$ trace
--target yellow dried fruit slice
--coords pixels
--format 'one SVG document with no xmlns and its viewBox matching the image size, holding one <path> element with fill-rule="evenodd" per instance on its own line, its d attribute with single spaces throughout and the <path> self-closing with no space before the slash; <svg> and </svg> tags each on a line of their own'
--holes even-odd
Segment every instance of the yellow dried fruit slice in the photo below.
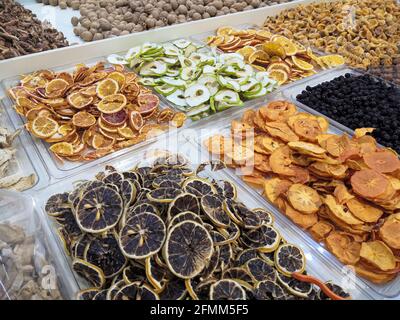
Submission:
<svg viewBox="0 0 400 320">
<path fill-rule="evenodd" d="M 257 60 L 257 61 L 259 60 L 268 61 L 270 57 L 269 56 L 266 52 L 261 50 L 257 50 L 250 54 L 250 56 L 248 58 L 248 62 L 252 64 L 253 63 Z"/>
<path fill-rule="evenodd" d="M 74 149 L 72 144 L 70 143 L 65 142 L 62 142 L 54 144 L 48 149 L 51 151 L 59 155 L 66 156 L 70 156 L 74 154 Z"/>
<path fill-rule="evenodd" d="M 91 114 L 85 111 L 80 111 L 73 116 L 72 121 L 73 125 L 77 127 L 83 128 L 87 128 L 90 127 L 96 123 L 96 118 Z"/>
<path fill-rule="evenodd" d="M 317 212 L 322 203 L 321 199 L 317 191 L 316 191 L 310 187 L 300 184 L 294 184 L 290 186 L 287 192 L 287 197 L 290 203 L 294 209 L 298 210 L 303 213 L 310 214 Z"/>
<path fill-rule="evenodd" d="M 73 107 L 77 109 L 81 109 L 89 105 L 93 102 L 93 97 L 91 96 L 84 95 L 83 93 L 79 92 L 75 92 L 71 94 L 70 94 L 67 98 L 68 103 Z"/>
<path fill-rule="evenodd" d="M 123 128 L 119 128 L 117 129 L 119 134 L 123 137 L 127 139 L 131 139 L 131 138 L 135 137 L 135 134 L 131 128 L 127 127 Z"/>
<path fill-rule="evenodd" d="M 247 59 L 257 50 L 253 47 L 249 46 L 246 46 L 236 51 L 237 53 L 241 54 L 244 58 L 245 60 L 249 60 Z"/>
<path fill-rule="evenodd" d="M 255 34 L 256 38 L 257 38 L 261 40 L 267 40 L 271 38 L 272 34 L 272 33 L 266 30 L 256 30 Z"/>
<path fill-rule="evenodd" d="M 44 116 L 39 116 L 33 120 L 31 124 L 31 132 L 36 136 L 40 138 L 48 138 L 52 136 L 57 133 L 59 126 L 57 122 L 51 118 Z"/>
<path fill-rule="evenodd" d="M 294 56 L 297 52 L 297 47 L 295 43 L 289 39 L 283 36 L 277 36 L 272 39 L 272 42 L 276 43 L 282 46 L 284 49 L 287 56 Z"/>
<path fill-rule="evenodd" d="M 346 204 L 352 214 L 359 219 L 365 222 L 370 223 L 377 222 L 382 215 L 383 215 L 383 211 L 381 209 L 372 206 L 359 199 L 355 198 L 352 198 L 346 202 Z"/>
<path fill-rule="evenodd" d="M 292 56 L 292 60 L 295 66 L 301 70 L 308 71 L 315 69 L 313 68 L 315 67 L 311 64 L 295 56 Z"/>
<path fill-rule="evenodd" d="M 105 97 L 101 100 L 97 106 L 98 110 L 106 114 L 115 113 L 123 109 L 127 103 L 127 99 L 124 95 L 120 94 L 113 94 Z"/>
<path fill-rule="evenodd" d="M 126 80 L 125 75 L 121 72 L 119 72 L 115 71 L 111 73 L 106 77 L 109 79 L 115 80 L 118 84 L 118 89 L 121 90 L 125 84 Z"/>
<path fill-rule="evenodd" d="M 376 240 L 377 241 L 364 242 L 361 244 L 360 257 L 370 264 L 383 271 L 388 271 L 394 269 L 396 266 L 396 259 L 391 249 L 382 241 Z"/>
<path fill-rule="evenodd" d="M 283 59 L 286 57 L 286 53 L 284 47 L 281 45 L 277 43 L 271 42 L 267 42 L 263 44 L 263 49 L 270 57 L 276 56 Z"/>
<path fill-rule="evenodd" d="M 232 27 L 228 26 L 222 26 L 217 29 L 217 32 L 216 32 L 218 36 L 222 36 L 231 35 L 233 33 L 234 29 Z"/>
<path fill-rule="evenodd" d="M 269 77 L 274 80 L 278 82 L 278 85 L 281 85 L 287 82 L 289 78 L 289 76 L 287 72 L 283 70 L 279 69 L 274 69 L 269 72 Z"/>
<path fill-rule="evenodd" d="M 46 94 L 50 95 L 56 92 L 62 93 L 69 85 L 70 84 L 66 81 L 62 79 L 56 79 L 52 80 L 46 85 L 45 90 Z"/>
<path fill-rule="evenodd" d="M 171 125 L 177 128 L 178 128 L 182 127 L 185 122 L 187 118 L 186 114 L 182 112 L 178 112 L 176 113 L 175 113 L 170 122 Z"/>
<path fill-rule="evenodd" d="M 97 84 L 96 92 L 98 97 L 102 99 L 107 96 L 113 95 L 117 93 L 119 90 L 119 85 L 117 81 L 113 79 L 109 78 L 103 80 Z"/>
<path fill-rule="evenodd" d="M 322 56 L 318 58 L 322 63 L 326 65 L 330 68 L 336 67 L 344 64 L 345 62 L 344 58 L 340 55 L 328 55 L 326 56 Z"/>
</svg>

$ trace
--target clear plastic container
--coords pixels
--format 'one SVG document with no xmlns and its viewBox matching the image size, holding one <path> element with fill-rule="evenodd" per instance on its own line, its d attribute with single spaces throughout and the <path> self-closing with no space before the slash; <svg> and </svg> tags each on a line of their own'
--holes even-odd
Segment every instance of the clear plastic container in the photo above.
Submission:
<svg viewBox="0 0 400 320">
<path fill-rule="evenodd" d="M 263 207 L 274 213 L 275 219 L 275 225 L 282 235 L 288 242 L 297 244 L 303 249 L 307 258 L 307 270 L 309 274 L 317 277 L 324 281 L 331 280 L 338 284 L 346 287 L 350 292 L 353 299 L 370 299 L 374 298 L 365 290 L 365 285 L 357 279 L 348 276 L 348 271 L 335 263 L 331 257 L 327 257 L 324 253 L 324 249 L 317 244 L 310 241 L 301 231 L 296 228 L 271 205 L 267 202 L 256 192 L 250 189 L 245 185 L 233 174 L 226 170 L 215 172 L 207 171 L 201 175 L 216 179 L 222 179 L 234 181 L 238 188 L 238 198 L 250 208 Z M 190 161 L 190 165 L 195 168 L 201 163 L 209 159 L 208 153 L 198 147 L 197 143 L 190 141 L 185 142 L 180 139 L 175 141 L 163 139 L 150 146 L 145 146 L 139 149 L 133 154 L 122 156 L 107 163 L 122 171 L 132 168 L 137 164 L 146 165 L 148 162 L 147 157 L 156 150 L 167 150 L 171 152 L 177 152 L 185 156 Z M 44 207 L 47 200 L 52 194 L 73 190 L 73 183 L 78 180 L 93 179 L 96 174 L 104 169 L 105 167 L 97 166 L 64 181 L 54 184 L 38 194 L 38 206 L 41 210 L 44 220 L 45 218 Z M 81 284 L 81 290 L 87 287 L 83 284 Z M 75 281 L 80 282 L 81 280 L 78 276 Z M 52 233 L 55 229 L 53 225 Z"/>
<path fill-rule="evenodd" d="M 253 195 L 263 206 L 268 208 L 282 221 L 285 228 L 289 228 L 300 237 L 301 243 L 305 243 L 319 252 L 322 261 L 329 261 L 333 269 L 338 271 L 344 270 L 345 266 L 331 253 L 321 244 L 314 240 L 308 232 L 295 225 L 291 220 L 281 213 L 278 209 L 262 196 L 262 190 L 253 188 L 242 181 L 238 173 L 233 169 L 227 169 L 227 173 L 237 184 L 242 186 L 246 190 L 253 193 Z M 375 284 L 363 278 L 354 275 L 357 286 L 364 289 L 372 296 L 378 299 L 387 298 L 394 298 L 399 296 L 400 292 L 400 278 L 399 276 L 387 284 Z M 207 138 L 213 135 L 218 134 L 226 136 L 230 136 L 231 121 L 235 119 L 239 119 L 245 110 L 241 110 L 232 115 L 230 119 L 221 119 L 218 123 L 214 123 L 212 128 L 207 128 L 207 130 L 203 130 L 197 134 L 188 135 L 187 139 L 191 141 L 201 148 L 204 153 L 208 153 L 203 143 Z M 278 93 L 269 95 L 262 103 L 253 105 L 250 109 L 257 109 L 261 106 L 271 101 L 278 100 L 287 100 L 288 93 L 283 91 Z M 335 123 L 329 127 L 328 133 L 340 135 L 344 133 Z M 293 102 L 297 104 L 299 112 L 308 112 L 308 109 L 303 108 L 299 103 Z M 317 83 L 315 78 L 312 83 Z M 349 72 L 347 70 L 343 72 Z"/>
<path fill-rule="evenodd" d="M 61 299 L 74 299 L 74 293 L 76 289 L 76 285 L 63 255 L 58 254 L 59 249 L 51 234 L 48 223 L 41 218 L 36 210 L 33 199 L 29 196 L 14 192 L 1 190 L 0 195 L 0 300 Z"/>
</svg>

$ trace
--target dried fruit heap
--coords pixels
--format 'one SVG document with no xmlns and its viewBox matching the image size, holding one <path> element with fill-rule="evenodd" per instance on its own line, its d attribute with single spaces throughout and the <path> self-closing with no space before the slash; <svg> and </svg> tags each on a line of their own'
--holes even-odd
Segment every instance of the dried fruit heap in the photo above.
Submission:
<svg viewBox="0 0 400 320">
<path fill-rule="evenodd" d="M 400 270 L 399 265 L 400 239 L 400 160 L 392 150 L 378 147 L 375 139 L 368 135 L 371 129 L 357 129 L 353 138 L 326 133 L 329 125 L 325 118 L 298 112 L 295 105 L 285 101 L 275 101 L 256 110 L 247 110 L 240 120 L 232 122 L 232 137 L 218 135 L 210 137 L 205 143 L 208 150 L 226 160 L 231 167 L 242 168 L 244 174 L 243 179 L 250 184 L 263 188 L 265 197 L 280 209 L 285 215 L 302 228 L 308 230 L 317 241 L 321 242 L 343 263 L 355 266 L 357 273 L 373 282 L 382 283 L 392 280 Z"/>
<path fill-rule="evenodd" d="M 85 161 L 95 159 L 120 149 L 131 146 L 168 130 L 170 126 L 177 127 L 182 126 L 186 118 L 185 114 L 173 112 L 170 108 L 159 110 L 159 98 L 152 94 L 146 89 L 137 83 L 136 74 L 124 71 L 122 66 L 106 67 L 102 62 L 93 66 L 77 65 L 73 73 L 61 72 L 57 73 L 47 70 L 39 71 L 24 77 L 17 86 L 9 89 L 9 94 L 16 103 L 14 107 L 18 113 L 26 118 L 26 128 L 35 136 L 51 144 L 50 150 L 57 156 L 72 161 Z"/>
<path fill-rule="evenodd" d="M 226 26 L 218 29 L 215 36 L 211 36 L 207 38 L 207 43 L 211 46 L 215 46 L 225 52 L 236 52 L 241 54 L 244 58 L 246 63 L 251 64 L 256 70 L 269 72 L 269 77 L 275 80 L 281 85 L 310 76 L 314 74 L 321 69 L 331 68 L 344 64 L 343 58 L 339 55 L 316 56 L 310 48 L 306 48 L 302 45 L 281 35 L 274 35 L 268 31 L 264 30 L 253 30 L 255 29 L 239 30 Z"/>
<path fill-rule="evenodd" d="M 391 65 L 394 58 L 399 56 L 398 43 L 400 39 L 400 31 L 398 24 L 400 17 L 400 7 L 395 0 L 343 0 L 333 2 L 315 3 L 305 6 L 301 5 L 281 12 L 278 16 L 268 17 L 264 23 L 264 28 L 273 33 L 281 34 L 309 46 L 331 53 L 337 53 L 343 55 L 347 64 L 364 69 L 370 66 Z"/>
<path fill-rule="evenodd" d="M 74 271 L 88 281 L 92 287 L 80 292 L 78 298 L 92 300 L 149 300 L 162 299 L 169 300 L 186 299 L 236 300 L 255 299 L 328 299 L 310 283 L 298 281 L 290 275 L 294 273 L 305 273 L 305 256 L 300 247 L 285 242 L 273 224 L 273 218 L 269 212 L 260 208 L 251 210 L 238 200 L 235 185 L 228 181 L 199 177 L 206 167 L 213 171 L 226 168 L 221 161 L 201 164 L 196 171 L 192 170 L 183 156 L 157 151 L 157 157 L 152 166 L 136 167 L 130 171 L 118 172 L 111 167 L 97 175 L 95 180 L 80 182 L 73 191 L 50 196 L 45 206 L 46 212 L 55 219 L 60 226 L 58 231 L 67 252 L 72 258 Z M 341 288 L 329 283 L 331 290 L 343 297 L 350 297 Z"/>
<path fill-rule="evenodd" d="M 32 12 L 13 0 L 2 0 L 0 3 L 0 60 L 11 58 L 24 55 L 68 46 L 68 43 L 63 34 L 54 29 L 47 23 L 40 22 Z"/>
</svg>

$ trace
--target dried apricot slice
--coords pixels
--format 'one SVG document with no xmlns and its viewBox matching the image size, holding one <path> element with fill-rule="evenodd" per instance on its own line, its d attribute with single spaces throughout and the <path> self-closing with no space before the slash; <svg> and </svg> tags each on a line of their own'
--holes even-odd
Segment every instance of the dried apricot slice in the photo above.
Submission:
<svg viewBox="0 0 400 320">
<path fill-rule="evenodd" d="M 111 78 L 107 78 L 98 83 L 96 89 L 97 96 L 102 99 L 106 97 L 107 96 L 116 94 L 119 90 L 119 85 L 117 81 Z"/>
<path fill-rule="evenodd" d="M 381 227 L 379 231 L 379 234 L 382 240 L 393 249 L 400 250 L 400 214 L 398 213 L 390 216 L 384 223 Z"/>
<path fill-rule="evenodd" d="M 51 118 L 44 116 L 39 116 L 33 120 L 31 126 L 31 130 L 34 135 L 40 138 L 48 138 L 52 136 L 57 133 L 59 126 L 57 122 Z"/>
<path fill-rule="evenodd" d="M 396 155 L 393 152 L 386 150 L 382 151 L 378 151 L 370 153 L 364 154 L 363 158 L 368 167 L 378 172 L 383 173 L 390 173 L 395 171 L 400 168 L 400 161 Z"/>
<path fill-rule="evenodd" d="M 371 169 L 363 169 L 353 174 L 350 180 L 353 190 L 358 194 L 365 197 L 370 198 L 375 198 L 384 194 L 388 187 L 390 182 L 388 178 L 376 171 Z"/>
<path fill-rule="evenodd" d="M 83 128 L 87 128 L 90 127 L 96 123 L 96 118 L 91 114 L 85 111 L 80 111 L 73 116 L 72 121 L 73 125 L 77 127 Z"/>
<path fill-rule="evenodd" d="M 325 242 L 328 249 L 331 252 L 344 264 L 354 265 L 360 260 L 360 256 L 361 244 L 352 240 L 350 236 L 345 235 L 338 232 L 333 231 L 326 237 Z"/>
<path fill-rule="evenodd" d="M 310 187 L 300 184 L 294 184 L 287 190 L 287 197 L 290 203 L 294 209 L 298 210 L 303 213 L 310 214 L 317 212 L 322 203 L 321 199 L 317 191 L 316 191 Z"/>
<path fill-rule="evenodd" d="M 376 207 L 370 205 L 360 199 L 354 198 L 352 198 L 346 202 L 346 204 L 352 214 L 359 219 L 365 222 L 370 223 L 377 222 L 382 215 L 383 215 L 383 211 L 380 209 Z"/>
<path fill-rule="evenodd" d="M 376 240 L 377 241 L 364 242 L 361 244 L 360 257 L 370 264 L 383 271 L 388 271 L 394 269 L 396 266 L 396 259 L 391 249 L 382 241 Z"/>
<path fill-rule="evenodd" d="M 124 95 L 120 94 L 113 94 L 105 97 L 99 102 L 97 106 L 98 110 L 102 112 L 107 114 L 111 113 L 115 113 L 123 109 L 127 103 L 127 99 Z"/>
</svg>

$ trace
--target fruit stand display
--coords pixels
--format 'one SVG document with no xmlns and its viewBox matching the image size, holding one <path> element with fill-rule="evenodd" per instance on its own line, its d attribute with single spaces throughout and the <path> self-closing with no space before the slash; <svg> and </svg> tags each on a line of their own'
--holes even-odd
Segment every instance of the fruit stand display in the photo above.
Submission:
<svg viewBox="0 0 400 320">
<path fill-rule="evenodd" d="M 64 36 L 53 29 L 47 29 L 22 6 L 8 0 L 0 5 L 0 16 L 5 25 L 0 30 L 1 107 L 0 118 L 0 264 L 7 273 L 0 278 L 0 299 L 163 300 L 312 300 L 399 299 L 400 206 L 399 113 L 400 90 L 396 84 L 399 37 L 397 23 L 400 9 L 396 1 L 384 0 L 384 7 L 369 1 L 345 0 L 332 2 L 303 0 L 277 4 L 270 1 L 37 1 L 61 10 L 70 7 L 80 12 L 71 20 L 75 33 L 88 43 L 68 47 Z M 40 289 L 41 278 L 35 270 L 47 263 L 57 270 L 56 286 Z M 53 46 L 35 47 L 39 38 L 31 37 L 32 43 L 21 44 L 29 26 Z M 11 12 L 27 15 L 23 22 L 9 19 Z M 341 30 L 347 23 L 353 27 Z"/>
</svg>

